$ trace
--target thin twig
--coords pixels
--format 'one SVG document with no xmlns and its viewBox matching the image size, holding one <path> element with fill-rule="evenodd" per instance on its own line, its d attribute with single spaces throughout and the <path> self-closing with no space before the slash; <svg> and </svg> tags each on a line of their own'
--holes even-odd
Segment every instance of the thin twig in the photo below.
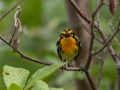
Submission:
<svg viewBox="0 0 120 90">
<path fill-rule="evenodd" d="M 92 23 L 91 28 L 91 39 L 90 43 L 89 54 L 87 62 L 85 66 L 85 67 L 88 71 L 92 58 L 91 53 L 92 53 L 94 41 L 95 36 L 94 25 L 94 16 L 92 14 L 92 21 L 91 25 Z"/>
<path fill-rule="evenodd" d="M 99 9 L 102 7 L 103 3 L 102 0 L 97 7 L 92 13 L 92 17 L 91 26 L 91 39 L 89 52 L 89 56 L 87 62 L 85 66 L 85 67 L 88 71 L 92 58 L 92 54 L 91 56 L 92 53 L 94 41 L 95 35 L 94 27 L 95 17 Z"/>
<path fill-rule="evenodd" d="M 21 0 L 16 4 L 8 11 L 3 15 L 0 17 L 0 21 L 6 16 L 14 9 L 22 2 L 25 0 Z"/>
<path fill-rule="evenodd" d="M 119 46 L 120 46 L 120 43 L 116 37 L 114 37 L 114 39 Z M 112 22 L 110 25 L 113 31 L 115 31 L 114 26 L 113 28 Z M 112 35 L 112 33 L 109 28 L 109 31 Z"/>
<path fill-rule="evenodd" d="M 117 68 L 117 73 L 118 85 L 118 90 L 120 90 L 120 68 Z"/>
<path fill-rule="evenodd" d="M 81 19 L 84 19 L 87 23 L 91 25 L 91 23 L 92 21 L 84 14 L 80 8 L 74 1 L 75 0 L 69 0 L 72 5 L 78 14 L 79 15 L 83 18 Z M 105 34 L 104 34 L 102 29 L 99 27 L 98 26 L 96 22 L 95 21 L 94 26 L 98 31 L 100 33 L 101 37 L 102 38 L 104 43 L 106 42 L 106 38 Z"/>
<path fill-rule="evenodd" d="M 116 54 L 113 55 L 118 56 L 116 57 L 120 58 L 120 56 Z"/>
<path fill-rule="evenodd" d="M 102 59 L 100 56 L 96 55 L 96 56 L 99 60 L 103 60 Z"/>
<path fill-rule="evenodd" d="M 69 1 L 72 5 L 74 9 L 75 9 L 79 16 L 81 16 L 83 20 L 84 20 L 89 24 L 91 24 L 91 20 L 85 15 L 79 7 L 74 1 L 75 0 L 69 0 Z M 103 41 L 103 43 L 106 43 L 107 39 L 106 35 L 105 34 L 101 28 L 99 27 L 98 26 L 95 21 L 94 25 L 95 27 L 98 31 Z M 112 54 L 115 53 L 115 52 L 112 46 L 110 44 L 109 51 L 109 52 L 114 61 L 116 65 L 117 68 L 117 63 L 119 62 L 119 58 L 116 56 Z M 104 2 L 103 2 L 104 4 L 106 3 Z"/>
<path fill-rule="evenodd" d="M 117 73 L 118 79 L 118 89 L 120 90 L 120 68 L 119 70 L 120 64 L 119 65 L 120 61 L 120 60 L 117 56 L 113 55 L 115 54 L 115 52 L 112 46 L 110 45 L 109 49 L 108 49 L 110 54 L 114 61 L 115 62 L 118 74 Z M 75 0 L 69 0 L 73 7 L 75 9 L 79 16 L 81 16 L 81 18 L 87 22 L 87 23 L 91 25 L 91 21 L 82 11 L 79 7 L 74 1 Z M 103 41 L 103 43 L 106 43 L 107 42 L 107 38 L 105 34 L 101 28 L 102 27 L 98 27 L 98 26 L 95 21 L 94 25 L 96 29 L 96 31 L 97 29 Z M 106 2 L 102 2 L 105 4 L 106 4 Z M 105 0 L 101 0 L 103 1 Z"/>
<path fill-rule="evenodd" d="M 90 75 L 88 71 L 85 70 L 85 73 L 90 85 L 92 89 L 93 90 L 97 90 L 96 86 L 94 82 L 94 81 Z"/>
<path fill-rule="evenodd" d="M 120 48 L 120 43 L 116 37 L 114 37 L 114 39 Z"/>
<path fill-rule="evenodd" d="M 98 10 L 97 17 L 97 22 L 99 28 L 100 26 L 100 14 Z M 99 5 L 99 1 L 97 0 L 97 5 Z M 102 0 L 101 2 L 103 2 Z"/>
<path fill-rule="evenodd" d="M 112 35 L 112 32 L 116 30 L 115 29 L 112 24 L 112 22 L 114 18 L 111 18 L 108 23 L 107 27 L 110 34 Z M 114 37 L 115 42 L 120 46 L 120 43 L 116 37 Z M 110 26 L 111 26 L 111 27 L 110 28 Z M 111 32 L 111 30 L 112 30 L 112 31 Z"/>
<path fill-rule="evenodd" d="M 99 75 L 98 77 L 97 88 L 98 89 L 100 84 L 102 73 L 104 62 L 107 55 L 108 50 L 111 43 L 109 43 L 106 49 L 106 52 L 105 52 L 101 61 L 103 61 L 101 63 Z"/>
<path fill-rule="evenodd" d="M 91 34 L 89 30 L 87 29 L 86 25 L 82 22 L 81 18 L 79 18 L 81 22 L 81 23 L 85 29 L 90 35 L 91 37 Z M 97 37 L 95 35 L 95 39 L 102 44 L 103 44 L 103 41 Z"/>
<path fill-rule="evenodd" d="M 103 47 L 91 55 L 95 55 L 102 51 L 108 44 L 114 37 L 118 32 L 120 29 L 120 20 L 119 18 L 118 28 L 117 29 L 107 42 L 105 43 Z"/>
<path fill-rule="evenodd" d="M 53 63 L 44 62 L 46 61 L 39 60 L 29 57 L 26 55 L 22 53 L 18 50 L 15 51 L 21 56 L 21 57 L 32 61 L 38 63 L 46 65 L 51 65 Z M 3 42 L 4 40 L 4 44 L 5 43 L 9 46 L 14 49 L 9 43 L 9 41 L 8 41 L 0 35 L 0 38 Z"/>
<path fill-rule="evenodd" d="M 14 51 L 17 52 L 21 57 L 22 58 L 26 59 L 27 60 L 35 62 L 41 64 L 48 65 L 52 65 L 54 63 L 48 62 L 43 61 L 45 60 L 39 60 L 28 56 L 24 54 L 17 49 Z M 61 69 L 69 71 L 84 71 L 84 69 L 83 68 L 71 67 L 62 67 L 64 68 L 59 68 Z M 15 48 L 11 46 L 9 42 L 10 41 L 8 41 L 0 35 L 0 39 L 9 46 L 14 49 Z"/>
</svg>

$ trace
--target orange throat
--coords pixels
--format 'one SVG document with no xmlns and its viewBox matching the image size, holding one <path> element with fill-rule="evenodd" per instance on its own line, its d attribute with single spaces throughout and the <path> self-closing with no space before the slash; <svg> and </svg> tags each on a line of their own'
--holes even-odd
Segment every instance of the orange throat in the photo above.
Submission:
<svg viewBox="0 0 120 90">
<path fill-rule="evenodd" d="M 73 52 L 78 49 L 76 43 L 75 39 L 71 37 L 70 38 L 66 39 L 68 38 L 64 38 L 61 40 L 61 44 L 63 52 L 67 53 L 68 52 Z"/>
</svg>

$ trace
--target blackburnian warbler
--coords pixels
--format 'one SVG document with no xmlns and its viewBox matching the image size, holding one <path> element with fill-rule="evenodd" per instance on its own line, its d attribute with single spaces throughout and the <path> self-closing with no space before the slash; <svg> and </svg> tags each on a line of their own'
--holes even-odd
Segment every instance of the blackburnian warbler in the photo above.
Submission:
<svg viewBox="0 0 120 90">
<path fill-rule="evenodd" d="M 59 38 L 58 39 L 57 44 L 56 42 L 58 55 L 59 57 L 62 62 L 67 62 L 66 65 L 66 67 L 71 67 L 76 66 L 74 64 L 74 60 L 77 60 L 78 56 L 80 55 L 81 49 L 82 46 L 80 41 L 76 35 L 75 35 L 71 29 L 65 29 L 67 30 L 63 30 L 61 33 Z"/>
</svg>

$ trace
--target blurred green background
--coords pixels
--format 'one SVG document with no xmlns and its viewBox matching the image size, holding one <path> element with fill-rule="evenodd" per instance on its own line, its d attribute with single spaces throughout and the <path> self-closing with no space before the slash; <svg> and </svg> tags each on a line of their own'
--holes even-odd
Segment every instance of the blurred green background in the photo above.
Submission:
<svg viewBox="0 0 120 90">
<path fill-rule="evenodd" d="M 68 28 L 69 28 L 68 23 L 68 19 L 66 11 L 65 1 L 63 0 L 26 0 L 19 5 L 21 7 L 22 11 L 20 15 L 20 19 L 23 27 L 23 32 L 21 37 L 21 41 L 18 49 L 25 54 L 31 57 L 38 59 L 55 63 L 57 63 L 61 62 L 58 57 L 57 55 L 56 46 L 56 42 L 61 30 Z M 2 41 L 0 39 L 0 90 L 6 90 L 6 88 L 3 79 L 2 70 L 4 65 L 9 65 L 15 67 L 24 68 L 28 70 L 33 74 L 37 69 L 44 67 L 44 65 L 38 64 L 27 60 L 20 57 L 17 53 L 13 53 L 13 50 L 7 45 Z M 64 71 L 64 73 L 58 72 L 57 72 L 46 79 L 44 80 L 52 87 L 60 87 L 65 89 L 66 90 L 76 90 L 76 84 L 75 79 L 77 78 L 82 79 L 86 78 L 84 74 L 85 73 L 76 72 L 72 72 Z M 117 90 L 116 70 L 115 65 L 112 59 L 108 54 L 106 59 L 105 60 L 105 64 L 103 68 L 102 81 L 101 79 L 100 89 L 98 90 L 110 90 L 112 84 L 113 85 L 115 86 L 114 90 Z M 103 6 L 100 10 L 100 22 L 101 26 L 108 37 L 110 37 L 111 34 L 108 29 L 112 29 L 110 28 L 112 27 L 108 26 L 108 22 L 113 18 L 113 25 L 116 30 L 120 13 L 119 14 L 120 11 L 118 7 L 116 13 L 113 17 L 111 14 L 108 6 Z M 14 14 L 17 10 L 17 8 L 13 10 L 13 11 L 0 21 L 0 35 L 1 35 L 8 40 L 10 40 L 12 34 L 14 29 Z M 0 17 L 19 1 L 20 0 L 0 0 Z M 99 62 L 93 66 L 90 67 L 90 71 L 93 77 L 96 78 L 95 81 L 97 81 L 97 77 L 98 77 L 100 67 L 100 63 Z M 92 0 L 91 0 L 90 5 L 89 12 L 91 15 L 91 11 L 96 7 L 96 2 Z M 119 48 L 120 46 L 114 41 L 113 40 L 112 44 L 118 54 L 120 53 Z M 95 41 L 94 47 L 95 51 L 101 47 L 99 43 Z M 120 40 L 119 33 L 116 37 Z M 103 56 L 103 53 L 101 53 L 100 56 Z"/>
</svg>

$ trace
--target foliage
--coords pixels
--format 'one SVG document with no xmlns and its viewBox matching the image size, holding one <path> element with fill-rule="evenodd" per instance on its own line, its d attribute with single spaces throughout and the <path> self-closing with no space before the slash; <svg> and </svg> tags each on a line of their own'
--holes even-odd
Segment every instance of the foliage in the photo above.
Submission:
<svg viewBox="0 0 120 90">
<path fill-rule="evenodd" d="M 21 41 L 19 46 L 19 50 L 27 55 L 37 59 L 39 59 L 56 63 L 60 63 L 60 61 L 58 58 L 56 51 L 56 42 L 60 32 L 64 29 L 69 28 L 68 26 L 68 22 L 66 12 L 65 3 L 64 5 L 64 0 L 26 0 L 20 4 L 22 11 L 20 16 L 20 20 L 22 21 L 23 28 L 24 27 L 22 36 L 21 37 Z M 31 62 L 21 58 L 18 54 L 14 53 L 12 53 L 12 50 L 6 45 L 1 41 L 0 42 L 0 90 L 6 90 L 5 86 L 3 82 L 2 69 L 4 65 L 7 65 L 15 67 L 25 68 L 31 72 L 30 76 L 38 69 L 43 67 L 43 65 Z M 75 81 L 76 77 L 81 79 L 85 78 L 85 75 L 81 74 L 78 72 L 66 72 L 65 70 L 63 74 L 56 73 L 44 80 L 50 85 L 65 88 L 65 90 L 75 90 L 76 85 Z M 107 57 L 105 61 L 105 64 L 103 69 L 101 87 L 100 85 L 100 90 L 110 90 L 109 88 L 105 88 L 103 87 L 110 86 L 111 82 L 116 82 L 116 78 L 115 74 L 116 74 L 115 66 L 113 62 L 110 58 L 111 57 Z M 3 36 L 9 40 L 11 37 L 13 30 L 13 25 L 14 23 L 13 18 L 14 12 L 17 10 L 15 9 L 7 16 L 0 22 L 0 32 Z M 107 26 L 109 20 L 113 17 L 108 10 L 108 7 L 104 6 L 104 8 L 101 8 L 100 12 L 100 16 L 103 18 L 99 20 L 102 28 L 103 28 L 104 32 L 108 34 L 108 37 L 112 34 L 107 31 L 108 27 Z M 0 3 L 0 17 L 14 5 L 16 4 L 18 0 L 1 0 Z M 93 77 L 97 78 L 99 70 L 100 64 L 97 60 L 98 64 L 94 66 L 91 66 L 91 68 L 90 72 L 92 73 Z M 119 9 L 119 7 L 116 12 L 117 14 L 114 15 L 113 26 L 117 27 L 118 20 L 117 19 L 120 14 Z M 90 1 L 91 7 L 91 11 L 96 7 L 97 3 L 93 0 L 94 1 Z M 116 51 L 119 53 L 119 46 L 115 43 L 117 42 L 113 41 L 112 44 Z M 101 46 L 97 43 L 99 42 L 95 42 L 95 50 L 98 50 Z M 19 88 L 18 84 L 13 83 L 10 87 L 15 88 Z M 120 39 L 119 35 L 118 33 L 117 38 Z M 41 83 L 41 81 L 39 82 L 37 83 Z M 100 56 L 102 55 L 101 53 Z"/>
<path fill-rule="evenodd" d="M 27 79 L 28 75 L 29 75 L 29 71 L 25 69 L 21 68 L 17 68 L 5 65 L 3 68 L 3 71 L 4 81 L 6 85 L 8 90 L 62 90 L 64 89 L 59 89 L 55 88 L 57 89 L 53 88 L 49 88 L 47 84 L 43 81 L 42 80 L 47 77 L 51 75 L 51 74 L 57 70 L 62 66 L 64 65 L 63 63 L 58 65 L 53 65 L 45 67 L 41 69 L 38 69 L 28 80 L 28 82 Z M 27 83 L 25 82 L 27 81 Z"/>
</svg>

